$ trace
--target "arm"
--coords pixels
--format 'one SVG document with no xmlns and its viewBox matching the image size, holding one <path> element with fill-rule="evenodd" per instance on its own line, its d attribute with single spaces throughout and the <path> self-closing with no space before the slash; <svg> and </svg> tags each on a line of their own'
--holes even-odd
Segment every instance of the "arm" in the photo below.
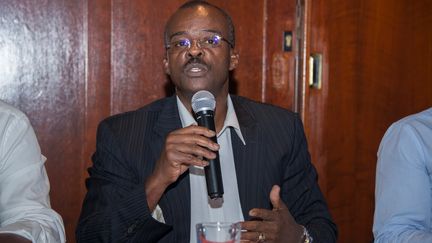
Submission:
<svg viewBox="0 0 432 243">
<path fill-rule="evenodd" d="M 172 132 L 167 136 L 164 148 L 154 170 L 147 180 L 145 186 L 148 204 L 150 209 L 153 210 L 167 187 L 178 179 L 191 165 L 200 166 L 207 166 L 209 163 L 201 158 L 215 159 L 216 154 L 212 152 L 219 149 L 219 144 L 212 142 L 209 138 L 215 136 L 215 132 L 203 127 L 193 125 Z"/>
<path fill-rule="evenodd" d="M 102 122 L 99 126 L 97 133 L 97 140 L 96 151 L 92 158 L 93 164 L 89 171 L 89 177 L 86 181 L 87 193 L 84 200 L 80 217 L 76 231 L 76 236 L 77 242 L 156 242 L 172 229 L 169 226 L 158 222 L 152 218 L 150 210 L 148 206 L 144 186 L 144 184 L 139 184 L 135 169 L 130 167 L 123 155 L 118 139 L 112 131 L 107 122 Z"/>
<path fill-rule="evenodd" d="M 2 210 L 0 213 L 0 237 L 5 237 L 19 239 L 9 234 L 15 234 L 35 242 L 65 242 L 65 236 L 63 223 L 61 218 L 55 211 L 51 209 L 49 199 L 49 182 L 44 165 L 45 159 L 42 155 L 33 130 L 27 118 L 21 113 L 17 114 L 2 114 L 3 118 L 7 117 L 8 121 L 4 123 L 6 126 L 1 132 L 0 197 L 0 207 Z"/>
<path fill-rule="evenodd" d="M 378 162 L 376 176 L 376 203 L 373 230 L 376 242 L 432 242 L 431 223 L 431 208 L 432 202 L 430 189 L 431 185 L 431 181 L 430 172 L 426 166 L 431 160 L 427 161 L 421 143 L 421 136 L 431 136 L 428 134 L 418 134 L 416 130 L 409 126 L 405 125 L 396 124 L 391 127 L 382 140 L 378 154 Z"/>
<path fill-rule="evenodd" d="M 124 151 L 118 141 L 118 137 L 114 135 L 107 123 L 103 121 L 98 128 L 97 147 L 93 159 L 93 166 L 89 169 L 90 176 L 86 183 L 88 191 L 85 198 L 76 234 L 78 242 L 100 241 L 107 242 L 156 242 L 163 237 L 170 231 L 172 227 L 154 220 L 151 213 L 160 199 L 167 186 L 176 181 L 181 174 L 185 172 L 190 164 L 203 165 L 204 161 L 185 154 L 192 153 L 207 157 L 215 155 L 198 145 L 208 144 L 210 140 L 196 135 L 201 133 L 215 135 L 197 126 L 176 130 L 168 135 L 161 156 L 157 162 L 153 171 L 146 179 L 146 183 L 139 183 L 137 168 L 131 167 L 123 155 Z M 186 140 L 189 145 L 184 145 Z M 202 152 L 194 151 L 194 148 L 198 150 Z"/>
<path fill-rule="evenodd" d="M 301 120 L 296 115 L 293 143 L 293 148 L 288 159 L 286 158 L 288 162 L 285 166 L 284 182 L 281 185 L 281 198 L 287 205 L 297 223 L 306 227 L 315 242 L 336 242 L 337 238 L 337 229 L 330 215 L 327 204 L 318 184 L 318 178 L 316 170 L 311 162 L 303 127 Z"/>
</svg>

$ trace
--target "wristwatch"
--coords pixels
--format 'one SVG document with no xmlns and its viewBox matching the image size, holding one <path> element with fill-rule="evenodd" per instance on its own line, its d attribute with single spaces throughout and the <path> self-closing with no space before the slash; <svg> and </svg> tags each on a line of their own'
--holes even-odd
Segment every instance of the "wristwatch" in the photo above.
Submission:
<svg viewBox="0 0 432 243">
<path fill-rule="evenodd" d="M 301 239 L 303 240 L 302 243 L 311 243 L 313 242 L 313 238 L 310 235 L 306 228 L 307 227 L 305 227 L 301 225 L 303 229 L 303 234 Z"/>
</svg>

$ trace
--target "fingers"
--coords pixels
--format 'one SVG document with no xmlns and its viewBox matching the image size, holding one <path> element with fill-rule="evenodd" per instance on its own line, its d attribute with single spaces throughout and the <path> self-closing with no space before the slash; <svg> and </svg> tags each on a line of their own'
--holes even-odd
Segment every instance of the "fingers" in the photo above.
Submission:
<svg viewBox="0 0 432 243">
<path fill-rule="evenodd" d="M 249 213 L 251 217 L 259 218 L 265 221 L 275 221 L 280 220 L 280 215 L 277 211 L 288 208 L 286 206 L 280 197 L 280 188 L 278 185 L 274 185 L 271 190 L 270 195 L 270 200 L 273 207 L 273 210 L 262 209 L 256 208 L 252 209 Z"/>
<path fill-rule="evenodd" d="M 243 232 L 241 235 L 241 241 L 239 242 L 260 242 L 260 234 L 262 233 L 256 232 Z M 265 234 L 265 237 L 266 241 L 270 241 L 275 239 L 270 235 Z"/>
<path fill-rule="evenodd" d="M 270 193 L 270 200 L 272 204 L 273 208 L 273 210 L 276 210 L 287 209 L 287 207 L 284 203 L 280 197 L 280 188 L 278 185 L 274 185 Z"/>
<path fill-rule="evenodd" d="M 169 143 L 178 144 L 198 145 L 214 151 L 216 151 L 219 149 L 219 145 L 211 140 L 210 138 L 217 136 L 215 132 L 204 127 L 193 125 L 188 127 L 176 130 L 172 132 L 168 135 L 166 143 L 169 144 Z"/>
<path fill-rule="evenodd" d="M 213 131 L 207 128 L 200 126 L 195 125 L 191 125 L 191 126 L 186 127 L 172 132 L 172 134 L 197 134 L 210 138 L 216 136 L 216 135 L 215 131 Z"/>
<path fill-rule="evenodd" d="M 242 229 L 246 231 L 242 233 L 241 239 L 250 241 L 255 242 L 259 239 L 261 234 L 261 239 L 265 236 L 265 240 L 271 242 L 276 240 L 285 239 L 284 232 L 290 229 L 295 222 L 290 213 L 287 207 L 280 197 L 280 193 L 281 189 L 278 185 L 274 185 L 271 190 L 269 196 L 273 209 L 269 209 L 255 208 L 249 211 L 249 215 L 254 218 L 261 220 L 246 221 L 242 223 Z"/>
<path fill-rule="evenodd" d="M 273 208 L 279 208 L 280 200 L 280 187 L 278 185 L 274 185 L 270 193 L 270 200 L 273 206 Z"/>
<path fill-rule="evenodd" d="M 265 221 L 274 221 L 278 220 L 278 213 L 274 211 L 266 209 L 255 208 L 251 210 L 250 209 L 249 215 L 255 218 L 257 218 L 261 219 Z"/>
<path fill-rule="evenodd" d="M 167 137 L 166 141 L 166 145 L 177 146 L 183 145 L 192 147 L 193 146 L 206 148 L 213 151 L 217 151 L 219 149 L 219 145 L 208 138 L 200 135 L 194 134 L 171 134 Z"/>
<path fill-rule="evenodd" d="M 219 149 L 219 145 L 211 140 L 212 137 L 216 136 L 215 132 L 203 127 L 193 125 L 191 126 L 173 131 L 166 136 L 165 144 L 159 159 L 156 164 L 153 174 L 156 177 L 165 184 L 170 184 L 176 181 L 180 175 L 184 173 L 191 165 L 196 166 L 208 166 L 206 159 L 214 159 L 217 155 L 216 153 Z"/>
<path fill-rule="evenodd" d="M 193 150 L 186 146 L 182 145 L 179 145 L 172 149 L 170 149 L 168 145 L 168 147 L 166 153 L 166 160 L 171 161 L 173 166 L 177 166 L 184 165 L 188 166 L 190 165 L 201 166 L 205 166 L 208 164 L 206 160 L 202 159 L 204 157 L 208 158 L 214 156 L 212 152 L 203 148 L 197 148 L 196 147 L 195 152 L 189 152 Z"/>
<path fill-rule="evenodd" d="M 209 138 L 215 135 L 214 131 L 201 127 L 195 126 L 191 126 L 186 128 L 177 130 L 169 134 L 166 139 L 165 148 L 168 160 L 174 161 L 177 163 L 188 165 L 205 166 L 206 162 L 202 158 L 212 159 L 216 158 L 216 152 L 219 148 L 218 144 L 214 142 Z"/>
<path fill-rule="evenodd" d="M 172 162 L 171 164 L 176 166 L 180 165 L 184 165 L 207 166 L 208 162 L 202 158 L 213 159 L 216 157 L 216 154 L 205 148 L 195 145 L 173 144 L 169 144 L 171 145 L 167 145 L 166 152 L 166 156 L 167 160 Z"/>
<path fill-rule="evenodd" d="M 259 221 L 244 221 L 246 222 L 242 222 L 242 229 L 241 238 L 243 240 L 248 240 L 254 242 L 255 242 L 259 239 L 259 235 L 264 232 L 266 239 L 270 241 L 276 239 L 277 234 L 278 230 L 277 226 L 278 225 L 273 222 Z"/>
</svg>

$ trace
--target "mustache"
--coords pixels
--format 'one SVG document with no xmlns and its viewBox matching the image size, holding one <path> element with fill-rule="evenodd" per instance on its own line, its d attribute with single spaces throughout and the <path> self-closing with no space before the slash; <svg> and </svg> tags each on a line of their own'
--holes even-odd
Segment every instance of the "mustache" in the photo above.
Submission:
<svg viewBox="0 0 432 243">
<path fill-rule="evenodd" d="M 185 67 L 191 64 L 199 64 L 207 66 L 207 64 L 199 57 L 192 57 L 186 62 Z"/>
</svg>

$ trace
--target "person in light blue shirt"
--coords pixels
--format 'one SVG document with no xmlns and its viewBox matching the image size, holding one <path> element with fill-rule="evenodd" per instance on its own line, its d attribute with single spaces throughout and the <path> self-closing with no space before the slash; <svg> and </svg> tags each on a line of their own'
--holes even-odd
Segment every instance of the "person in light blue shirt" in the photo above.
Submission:
<svg viewBox="0 0 432 243">
<path fill-rule="evenodd" d="M 432 120 L 432 107 L 424 111 L 404 118 L 392 124 L 385 134 L 381 142 L 378 153 L 378 161 L 376 173 L 375 208 L 373 231 L 376 242 L 432 242 Z"/>
</svg>

